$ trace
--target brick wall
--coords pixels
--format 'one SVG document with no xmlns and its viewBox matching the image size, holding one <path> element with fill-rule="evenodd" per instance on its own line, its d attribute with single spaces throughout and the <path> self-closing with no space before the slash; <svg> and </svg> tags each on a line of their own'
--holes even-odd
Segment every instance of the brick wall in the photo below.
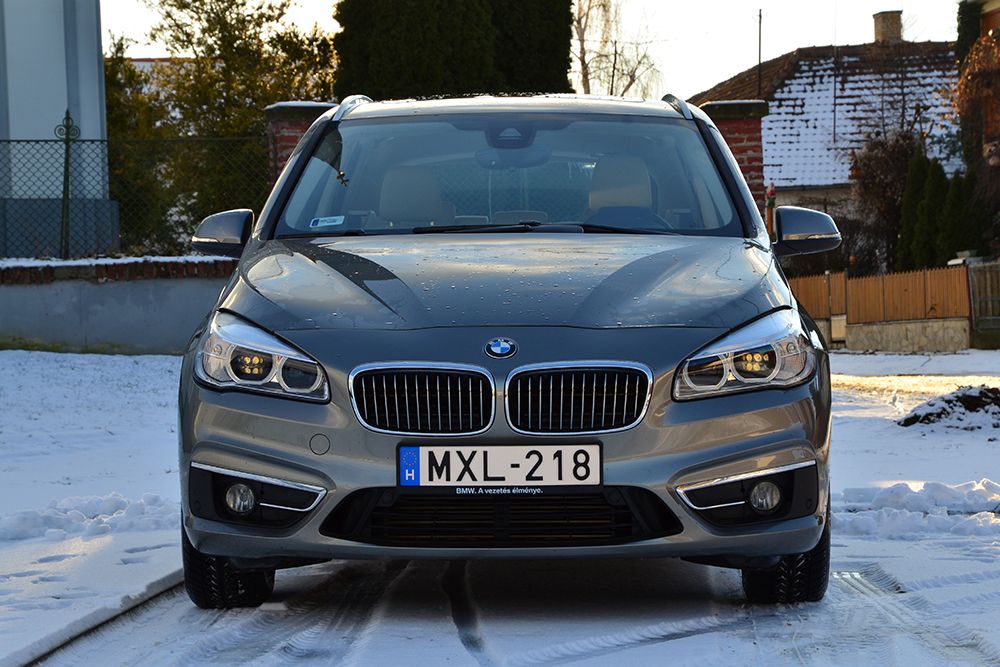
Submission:
<svg viewBox="0 0 1000 667">
<path fill-rule="evenodd" d="M 228 278 L 235 269 L 238 260 L 232 259 L 196 258 L 188 260 L 182 257 L 161 258 L 128 258 L 105 260 L 61 262 L 57 260 L 22 266 L 0 266 L 0 286 L 13 285 L 36 285 L 69 280 L 83 280 L 98 283 L 190 278 L 207 279 Z"/>
<path fill-rule="evenodd" d="M 768 103 L 762 100 L 740 100 L 736 101 L 710 102 L 700 106 L 713 120 L 728 144 L 741 169 L 755 200 L 763 212 L 766 184 L 764 183 L 761 120 L 768 113 Z"/>
<path fill-rule="evenodd" d="M 268 106 L 265 110 L 268 123 L 267 132 L 270 158 L 269 171 L 271 182 L 275 181 L 301 137 L 311 125 L 322 113 L 336 105 L 332 103 L 306 102 L 281 102 Z"/>
</svg>

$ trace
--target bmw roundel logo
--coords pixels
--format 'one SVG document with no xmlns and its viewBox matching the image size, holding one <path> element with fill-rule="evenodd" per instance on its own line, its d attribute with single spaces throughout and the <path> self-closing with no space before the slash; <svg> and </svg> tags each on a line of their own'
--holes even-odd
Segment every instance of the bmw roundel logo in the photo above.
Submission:
<svg viewBox="0 0 1000 667">
<path fill-rule="evenodd" d="M 513 340 L 503 337 L 491 339 L 486 345 L 485 350 L 488 356 L 495 358 L 507 358 L 513 356 L 517 349 L 517 345 Z"/>
</svg>

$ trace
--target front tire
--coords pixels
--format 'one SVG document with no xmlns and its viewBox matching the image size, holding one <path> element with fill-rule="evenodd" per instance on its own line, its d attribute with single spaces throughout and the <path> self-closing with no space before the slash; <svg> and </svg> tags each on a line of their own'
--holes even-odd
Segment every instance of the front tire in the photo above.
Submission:
<svg viewBox="0 0 1000 667">
<path fill-rule="evenodd" d="M 742 569 L 742 588 L 749 602 L 755 604 L 795 603 L 800 602 L 817 602 L 823 599 L 828 586 L 830 563 L 830 516 L 828 512 L 826 523 L 819 543 L 811 550 L 805 553 L 784 556 L 775 567 L 764 569 Z"/>
<path fill-rule="evenodd" d="M 200 552 L 192 545 L 182 527 L 182 550 L 185 586 L 186 591 L 193 603 L 201 609 L 223 609 L 243 607 L 258 607 L 269 598 L 273 591 L 274 581 L 274 570 L 236 570 L 227 558 L 207 555 Z"/>
</svg>

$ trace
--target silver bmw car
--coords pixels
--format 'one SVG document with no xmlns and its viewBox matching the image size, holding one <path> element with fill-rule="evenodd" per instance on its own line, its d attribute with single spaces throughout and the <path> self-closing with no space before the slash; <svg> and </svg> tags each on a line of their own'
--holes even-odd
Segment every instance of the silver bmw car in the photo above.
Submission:
<svg viewBox="0 0 1000 667">
<path fill-rule="evenodd" d="M 191 599 L 200 607 L 256 606 L 272 593 L 275 570 L 334 559 L 669 557 L 742 570 L 745 595 L 755 603 L 819 600 L 827 588 L 830 544 L 828 462 L 831 387 L 824 339 L 790 292 L 777 257 L 835 249 L 841 240 L 829 216 L 801 208 L 779 207 L 769 235 L 731 153 L 710 118 L 671 95 L 657 101 L 555 96 L 378 102 L 354 95 L 318 119 L 301 139 L 256 221 L 251 210 L 226 211 L 203 220 L 192 241 L 199 251 L 240 257 L 239 268 L 192 339 L 185 355 L 180 390 L 180 450 L 185 580 Z"/>
</svg>

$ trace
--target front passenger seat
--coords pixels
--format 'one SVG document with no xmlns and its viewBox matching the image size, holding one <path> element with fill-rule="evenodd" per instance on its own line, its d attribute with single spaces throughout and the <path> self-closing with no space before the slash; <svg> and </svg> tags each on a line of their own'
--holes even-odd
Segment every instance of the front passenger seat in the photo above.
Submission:
<svg viewBox="0 0 1000 667">
<path fill-rule="evenodd" d="M 608 155 L 598 159 L 595 165 L 589 193 L 589 210 L 585 222 L 632 228 L 663 228 L 663 222 L 652 211 L 652 191 L 650 175 L 644 161 L 639 156 L 623 155 Z"/>
<path fill-rule="evenodd" d="M 378 216 L 390 222 L 393 227 L 413 227 L 448 224 L 452 222 L 455 216 L 455 206 L 441 198 L 440 185 L 432 173 L 419 167 L 409 166 L 398 166 L 387 169 L 382 183 Z"/>
</svg>

